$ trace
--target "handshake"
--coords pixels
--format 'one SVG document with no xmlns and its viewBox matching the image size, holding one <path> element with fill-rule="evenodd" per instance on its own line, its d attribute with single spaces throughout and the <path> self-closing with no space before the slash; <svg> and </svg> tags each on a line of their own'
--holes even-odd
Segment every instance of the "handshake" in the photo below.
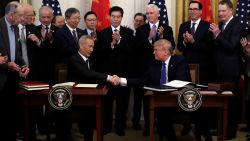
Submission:
<svg viewBox="0 0 250 141">
<path fill-rule="evenodd" d="M 108 79 L 108 83 L 109 81 L 112 85 L 116 86 L 121 84 L 121 78 L 120 77 L 116 75 L 111 75 L 113 76 L 109 75 Z"/>
</svg>

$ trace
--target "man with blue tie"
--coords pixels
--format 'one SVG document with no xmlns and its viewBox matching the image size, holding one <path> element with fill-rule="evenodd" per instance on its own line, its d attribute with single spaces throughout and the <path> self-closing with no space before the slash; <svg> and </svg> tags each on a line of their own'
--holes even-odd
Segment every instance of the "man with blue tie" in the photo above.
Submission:
<svg viewBox="0 0 250 141">
<path fill-rule="evenodd" d="M 227 139 L 236 138 L 237 133 L 238 123 L 237 115 L 239 115 L 238 111 L 240 111 L 239 100 L 240 93 L 238 85 L 240 80 L 242 60 L 242 47 L 240 41 L 243 31 L 242 25 L 239 19 L 233 16 L 233 5 L 231 1 L 225 0 L 221 0 L 218 5 L 219 26 L 214 23 L 210 24 L 210 30 L 213 34 L 214 39 L 213 44 L 214 42 L 214 51 L 215 49 L 214 57 L 216 64 L 217 81 L 226 82 L 224 81 L 233 83 L 237 87 L 233 91 L 235 96 L 231 98 L 229 102 L 228 123 Z"/>
<path fill-rule="evenodd" d="M 151 62 L 148 69 L 140 79 L 128 79 L 122 78 L 118 80 L 122 86 L 131 86 L 138 85 L 142 86 L 147 85 L 161 85 L 173 80 L 191 81 L 191 79 L 188 64 L 185 58 L 181 56 L 179 56 L 173 55 L 173 48 L 170 41 L 169 41 L 165 39 L 160 39 L 154 43 L 153 53 L 154 55 L 155 60 L 153 60 L 152 64 Z M 171 120 L 172 116 L 171 117 L 172 112 L 170 112 L 164 108 L 159 108 L 156 113 L 158 124 L 158 130 L 161 136 L 165 137 L 165 136 L 171 141 L 177 141 L 176 137 L 175 132 L 172 126 Z"/>
<path fill-rule="evenodd" d="M 22 15 L 21 13 L 22 7 L 18 2 L 9 2 L 5 8 L 5 16 L 0 19 L 0 30 L 1 28 L 0 37 L 0 52 L 2 56 L 5 56 L 5 62 L 2 64 L 0 64 L 0 92 L 2 100 L 0 104 L 1 110 L 1 118 L 0 122 L 1 128 L 0 136 L 11 141 L 16 141 L 16 115 L 17 105 L 18 101 L 16 92 L 18 88 L 18 82 L 22 76 L 24 78 L 29 74 L 29 69 L 26 65 L 21 55 L 21 51 L 18 32 L 18 28 L 17 26 L 20 22 Z"/>
<path fill-rule="evenodd" d="M 135 63 L 135 68 L 133 72 L 136 77 L 141 77 L 143 73 L 147 68 L 150 63 L 154 58 L 153 53 L 153 46 L 154 42 L 160 39 L 166 39 L 171 42 L 173 48 L 175 48 L 175 43 L 173 35 L 173 32 L 171 27 L 167 25 L 164 25 L 158 18 L 160 15 L 159 8 L 154 4 L 148 4 L 146 8 L 146 16 L 148 23 L 145 24 L 141 26 L 136 29 L 135 42 L 134 50 L 135 58 L 133 61 L 134 65 Z M 149 113 L 148 98 L 144 96 L 143 100 L 144 120 L 144 128 L 145 128 L 143 133 L 144 137 L 149 135 Z M 143 92 L 139 91 L 137 91 L 138 95 L 142 95 L 143 97 Z"/>
</svg>

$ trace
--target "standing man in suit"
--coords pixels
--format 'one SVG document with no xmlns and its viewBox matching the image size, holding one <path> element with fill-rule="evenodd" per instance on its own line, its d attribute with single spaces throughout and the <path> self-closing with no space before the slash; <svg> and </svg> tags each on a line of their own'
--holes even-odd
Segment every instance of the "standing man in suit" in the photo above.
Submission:
<svg viewBox="0 0 250 141">
<path fill-rule="evenodd" d="M 23 15 L 22 19 L 21 17 L 21 22 L 22 23 L 18 24 L 19 29 L 19 33 L 21 45 L 21 53 L 26 65 L 30 68 L 30 71 L 28 76 L 26 79 L 30 80 L 34 80 L 37 78 L 36 75 L 36 63 L 35 58 L 36 60 L 35 53 L 36 43 L 30 40 L 29 40 L 28 36 L 31 34 L 37 33 L 36 32 L 36 26 L 32 24 L 32 16 L 34 9 L 33 11 L 32 5 L 24 3 L 26 4 L 22 4 L 23 10 L 22 9 Z"/>
<path fill-rule="evenodd" d="M 58 29 L 55 25 L 52 24 L 53 14 L 53 10 L 52 8 L 47 6 L 44 6 L 39 9 L 39 20 L 41 23 L 41 24 L 37 26 L 38 36 L 38 37 L 40 41 L 40 45 L 38 46 L 36 55 L 37 57 L 37 63 L 40 65 L 37 65 L 38 76 L 38 80 L 52 84 L 54 83 L 54 76 L 55 60 L 56 60 L 55 56 L 56 50 L 55 51 L 55 46 L 53 43 L 55 36 L 55 34 Z"/>
<path fill-rule="evenodd" d="M 22 16 L 22 6 L 17 2 L 11 2 L 6 5 L 5 10 L 5 16 L 0 19 L 0 30 L 1 28 L 0 36 L 0 51 L 3 56 L 8 56 L 3 60 L 8 59 L 2 64 L 0 64 L 0 93 L 2 98 L 2 102 L 0 104 L 2 116 L 0 123 L 2 129 L 0 133 L 1 137 L 9 140 L 10 141 L 16 141 L 16 120 L 17 100 L 17 96 L 16 92 L 18 88 L 18 82 L 22 76 L 24 78 L 29 74 L 29 69 L 26 65 L 21 55 L 20 49 L 21 49 L 19 40 L 18 29 L 17 25 L 19 24 Z M 6 104 L 8 106 L 6 109 Z"/>
<path fill-rule="evenodd" d="M 83 31 L 84 33 L 84 35 L 88 35 L 92 37 L 95 41 L 95 45 L 94 50 L 91 54 L 90 58 L 96 62 L 99 62 L 97 61 L 98 59 L 98 51 L 99 51 L 98 49 L 100 45 L 99 39 L 100 37 L 99 38 L 100 34 L 100 30 L 99 32 L 96 28 L 97 24 L 97 16 L 95 12 L 93 11 L 88 11 L 84 16 L 84 20 L 86 27 Z M 96 64 L 97 70 L 100 70 L 100 64 Z"/>
<path fill-rule="evenodd" d="M 121 78 L 120 80 L 120 84 L 124 86 L 127 85 L 138 85 L 142 87 L 142 86 L 147 85 L 154 85 L 158 86 L 170 81 L 175 80 L 190 81 L 191 79 L 188 64 L 185 58 L 181 56 L 176 56 L 172 54 L 174 50 L 172 46 L 171 42 L 165 39 L 160 39 L 154 43 L 154 47 L 153 52 L 155 60 L 154 60 L 150 63 L 148 68 L 140 79 L 127 79 Z M 169 141 L 177 141 L 175 133 L 172 122 L 171 122 L 173 117 L 171 116 L 176 112 L 171 112 L 168 108 L 167 112 L 165 108 L 158 108 L 156 114 L 157 119 L 158 123 L 158 130 L 162 138 L 167 137 Z"/>
<path fill-rule="evenodd" d="M 144 91 L 141 87 L 135 86 L 134 88 L 133 86 L 134 94 L 134 99 L 133 112 L 133 116 L 132 120 L 133 124 L 133 128 L 136 130 L 141 130 L 141 128 L 140 121 L 141 117 L 142 101 L 144 93 Z M 136 29 L 141 26 L 145 24 L 146 24 L 146 15 L 142 13 L 136 13 L 134 16 L 133 25 L 134 23 L 134 37 L 136 34 Z M 136 58 L 137 55 L 134 51 L 133 54 L 133 58 Z M 135 63 L 133 63 L 133 68 L 134 68 L 138 65 Z"/>
<path fill-rule="evenodd" d="M 80 12 L 78 9 L 74 8 L 69 8 L 65 11 L 65 15 L 66 23 L 63 28 L 60 29 L 56 32 L 54 40 L 56 47 L 56 49 L 58 53 L 60 56 L 58 59 L 58 63 L 68 63 L 69 58 L 73 55 L 77 53 L 79 49 L 78 43 L 78 39 L 85 33 L 82 32 L 84 31 L 79 28 L 77 28 L 81 18 L 80 16 Z"/>
<path fill-rule="evenodd" d="M 116 78 L 116 76 L 112 76 L 105 74 L 96 72 L 94 63 L 90 58 L 92 51 L 93 53 L 95 39 L 92 37 L 88 35 L 83 35 L 79 40 L 79 52 L 71 57 L 69 61 L 68 68 L 68 80 L 73 82 L 80 83 L 99 83 L 97 84 L 104 83 L 108 82 L 113 83 L 113 78 Z M 80 125 L 79 123 L 80 132 L 84 134 L 84 141 L 93 141 L 93 133 L 95 122 L 95 107 L 87 107 L 83 109 L 81 109 L 80 116 Z"/>
<path fill-rule="evenodd" d="M 185 22 L 180 25 L 179 31 L 177 48 L 181 51 L 188 61 L 188 63 L 199 64 L 199 79 L 200 79 L 199 83 L 206 85 L 211 81 L 210 79 L 214 77 L 214 76 L 212 69 L 213 68 L 211 64 L 213 63 L 211 59 L 212 47 L 213 38 L 212 34 L 209 30 L 209 28 L 210 24 L 207 22 L 201 19 L 202 9 L 202 4 L 198 1 L 190 1 L 189 6 L 189 13 L 190 21 Z"/>
<path fill-rule="evenodd" d="M 143 73 L 147 68 L 151 61 L 154 60 L 153 49 L 153 43 L 158 40 L 161 39 L 166 39 L 171 42 L 173 48 L 175 45 L 172 28 L 169 26 L 163 24 L 158 18 L 160 15 L 159 10 L 157 6 L 153 4 L 149 4 L 146 8 L 146 15 L 148 23 L 143 25 L 136 29 L 135 44 L 134 49 L 135 55 L 136 53 L 136 58 L 133 62 L 137 65 L 133 72 L 136 76 L 137 77 L 141 77 Z M 144 137 L 149 135 L 149 103 L 148 98 L 143 98 L 144 119 L 144 125 L 145 129 L 143 133 Z"/>
<path fill-rule="evenodd" d="M 212 45 L 213 41 L 213 37 L 211 32 L 209 30 L 210 24 L 202 19 L 201 20 L 202 8 L 202 4 L 198 1 L 190 1 L 189 4 L 189 14 L 190 20 L 181 24 L 179 29 L 178 42 L 177 47 L 183 54 L 187 59 L 189 64 L 198 64 L 199 66 L 199 83 L 204 85 L 208 85 L 209 82 L 212 82 L 215 75 L 215 70 L 213 65 L 211 65 L 215 62 L 211 59 L 211 55 L 213 50 Z M 191 124 L 184 124 L 184 127 L 181 133 L 184 135 L 188 134 L 191 128 Z M 211 140 L 212 140 L 211 136 L 209 135 L 209 131 L 208 127 L 206 127 L 206 131 L 204 131 L 204 136 L 205 134 L 206 141 Z M 199 133 L 200 129 L 196 129 L 194 133 Z M 200 135 L 196 134 L 196 139 L 200 138 Z M 205 115 L 202 119 L 206 119 Z M 202 115 L 206 114 L 204 112 L 204 114 L 200 113 Z M 197 128 L 200 125 L 196 125 Z"/>
<path fill-rule="evenodd" d="M 65 24 L 65 18 L 63 16 L 59 15 L 58 15 L 54 17 L 52 21 L 53 24 L 59 28 L 63 28 L 63 27 Z"/>
<path fill-rule="evenodd" d="M 98 54 L 98 60 L 100 65 L 100 71 L 107 74 L 116 74 L 125 77 L 129 75 L 129 66 L 131 63 L 130 58 L 131 60 L 131 50 L 133 39 L 133 32 L 131 29 L 121 26 L 121 23 L 123 15 L 123 9 L 117 6 L 113 6 L 109 11 L 111 26 L 106 28 L 101 31 L 100 39 L 100 54 Z M 125 134 L 124 130 L 126 126 L 126 122 L 127 118 L 126 115 L 127 111 L 130 88 L 119 87 L 113 87 L 111 86 L 105 98 L 104 110 L 105 112 L 104 123 L 105 133 L 110 133 L 112 129 L 113 105 L 113 101 L 115 97 L 116 99 L 115 127 L 116 133 L 120 136 L 124 136 Z"/>
<path fill-rule="evenodd" d="M 241 35 L 242 31 L 242 27 L 239 20 L 233 16 L 233 5 L 231 1 L 223 0 L 219 2 L 218 13 L 220 21 L 219 26 L 214 23 L 210 24 L 210 30 L 213 34 L 214 38 L 215 53 L 214 55 L 217 69 L 218 81 L 226 81 L 231 82 L 235 84 L 236 88 L 233 92 L 235 96 L 231 100 L 229 104 L 228 125 L 227 139 L 231 139 L 236 137 L 237 129 L 237 113 L 239 107 L 237 99 L 239 95 L 239 89 L 238 87 L 241 69 L 242 52 L 242 48 L 240 44 Z"/>
</svg>

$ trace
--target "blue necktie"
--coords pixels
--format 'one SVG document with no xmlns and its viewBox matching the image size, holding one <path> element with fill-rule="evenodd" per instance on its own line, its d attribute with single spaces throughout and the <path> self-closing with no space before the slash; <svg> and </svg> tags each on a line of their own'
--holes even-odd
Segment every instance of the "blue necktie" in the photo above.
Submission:
<svg viewBox="0 0 250 141">
<path fill-rule="evenodd" d="M 160 85 L 162 85 L 166 83 L 166 66 L 165 62 L 162 62 L 161 75 L 160 81 Z"/>
</svg>

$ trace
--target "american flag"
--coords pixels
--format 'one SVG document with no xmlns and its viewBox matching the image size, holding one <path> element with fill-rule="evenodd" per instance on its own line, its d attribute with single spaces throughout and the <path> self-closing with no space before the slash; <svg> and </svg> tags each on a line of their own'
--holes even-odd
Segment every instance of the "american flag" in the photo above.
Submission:
<svg viewBox="0 0 250 141">
<path fill-rule="evenodd" d="M 149 3 L 149 4 L 153 4 L 157 5 L 160 11 L 160 15 L 159 20 L 163 22 L 161 23 L 168 25 L 169 23 L 167 14 L 167 10 L 165 4 L 165 0 L 150 0 Z"/>
<path fill-rule="evenodd" d="M 237 16 L 240 20 L 244 28 L 247 28 L 247 23 L 248 25 L 247 18 L 247 13 L 249 13 L 250 11 L 250 0 L 239 0 L 237 4 L 236 14 L 236 18 Z"/>
<path fill-rule="evenodd" d="M 42 1 L 43 5 L 41 6 L 49 6 L 54 10 L 54 14 L 53 12 L 54 16 L 61 15 L 62 15 L 60 5 L 58 1 L 59 0 L 44 0 Z"/>
</svg>

